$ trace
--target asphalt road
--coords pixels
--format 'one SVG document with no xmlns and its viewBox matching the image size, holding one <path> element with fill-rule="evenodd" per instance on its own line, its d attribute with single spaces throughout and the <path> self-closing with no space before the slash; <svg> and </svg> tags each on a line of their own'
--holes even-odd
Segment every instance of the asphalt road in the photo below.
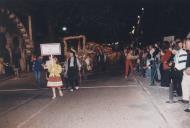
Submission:
<svg viewBox="0 0 190 128">
<path fill-rule="evenodd" d="M 103 74 L 105 73 L 94 76 L 90 79 L 83 82 L 79 90 L 74 92 L 70 92 L 64 91 L 64 97 L 58 97 L 54 100 L 51 99 L 51 90 L 46 88 L 41 90 L 36 89 L 34 81 L 31 75 L 27 75 L 20 80 L 10 80 L 6 82 L 1 83 L 0 92 L 0 128 L 140 128 L 168 128 L 168 124 L 155 106 L 152 102 L 151 99 L 134 78 L 130 78 L 129 80 L 125 80 L 120 74 Z"/>
</svg>

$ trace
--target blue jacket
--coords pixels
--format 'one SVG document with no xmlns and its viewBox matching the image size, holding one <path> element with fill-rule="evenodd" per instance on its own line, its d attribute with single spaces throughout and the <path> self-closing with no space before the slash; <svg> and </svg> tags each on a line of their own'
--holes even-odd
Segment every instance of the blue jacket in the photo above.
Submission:
<svg viewBox="0 0 190 128">
<path fill-rule="evenodd" d="M 41 71 L 42 69 L 42 61 L 40 59 L 36 59 L 33 63 L 33 71 Z"/>
</svg>

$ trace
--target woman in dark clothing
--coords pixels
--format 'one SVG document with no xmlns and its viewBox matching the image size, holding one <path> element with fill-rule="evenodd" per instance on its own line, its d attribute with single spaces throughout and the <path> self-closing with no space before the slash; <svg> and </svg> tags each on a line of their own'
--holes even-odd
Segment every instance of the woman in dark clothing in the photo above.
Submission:
<svg viewBox="0 0 190 128">
<path fill-rule="evenodd" d="M 164 87 L 169 87 L 170 81 L 171 80 L 170 77 L 170 69 L 169 60 L 171 57 L 172 53 L 169 49 L 169 42 L 165 42 L 166 47 L 165 47 L 163 51 L 161 51 L 161 56 L 162 54 L 161 61 L 162 68 L 161 72 L 162 70 L 161 75 L 162 78 L 161 79 L 161 86 Z"/>
</svg>

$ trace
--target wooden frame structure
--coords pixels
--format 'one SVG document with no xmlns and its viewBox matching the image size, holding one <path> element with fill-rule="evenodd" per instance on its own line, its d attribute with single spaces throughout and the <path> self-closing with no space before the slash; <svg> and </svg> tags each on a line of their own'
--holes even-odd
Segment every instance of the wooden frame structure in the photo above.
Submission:
<svg viewBox="0 0 190 128">
<path fill-rule="evenodd" d="M 68 49 L 68 42 L 66 41 L 71 40 L 78 40 L 82 39 L 82 48 L 81 49 L 81 45 L 79 42 L 78 45 L 78 50 L 77 48 L 78 51 L 82 49 L 83 50 L 85 50 L 86 38 L 84 35 L 79 35 L 81 36 L 73 36 L 65 37 L 63 38 L 64 46 L 64 50 L 65 56 Z"/>
</svg>

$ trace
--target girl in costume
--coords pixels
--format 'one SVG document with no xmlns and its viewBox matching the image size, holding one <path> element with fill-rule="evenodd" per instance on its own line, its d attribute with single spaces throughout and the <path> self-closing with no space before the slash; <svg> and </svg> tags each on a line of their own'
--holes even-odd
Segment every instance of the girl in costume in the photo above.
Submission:
<svg viewBox="0 0 190 128">
<path fill-rule="evenodd" d="M 57 62 L 58 62 L 57 58 L 52 58 L 51 56 L 51 63 L 48 63 L 47 67 L 49 74 L 48 82 L 47 83 L 47 87 L 53 88 L 52 89 L 53 94 L 52 99 L 55 99 L 56 97 L 56 89 L 58 89 L 59 95 L 62 96 L 63 96 L 63 92 L 62 92 L 61 88 L 63 85 L 63 84 L 60 73 L 62 72 L 62 68 L 61 67 Z"/>
</svg>

